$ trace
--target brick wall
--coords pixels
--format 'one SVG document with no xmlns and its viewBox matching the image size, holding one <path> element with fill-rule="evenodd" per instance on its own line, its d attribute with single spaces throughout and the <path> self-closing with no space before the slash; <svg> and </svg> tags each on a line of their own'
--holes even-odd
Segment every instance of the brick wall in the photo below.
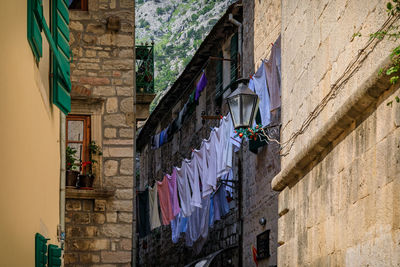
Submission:
<svg viewBox="0 0 400 267">
<path fill-rule="evenodd" d="M 242 177 L 243 211 L 243 241 L 242 246 L 243 262 L 243 266 L 254 266 L 251 245 L 256 246 L 256 236 L 268 229 L 270 230 L 270 250 L 271 256 L 263 260 L 259 260 L 259 266 L 273 266 L 277 264 L 277 244 L 278 222 L 278 194 L 271 187 L 271 180 L 280 170 L 279 146 L 275 143 L 260 147 L 257 155 L 248 150 L 248 143 L 244 144 L 242 153 L 243 171 Z M 268 59 L 271 51 L 271 43 L 275 42 L 280 33 L 281 18 L 280 1 L 276 0 L 261 1 L 255 0 L 248 0 L 243 2 L 244 6 L 243 11 L 243 37 L 244 41 L 243 52 L 244 76 L 247 77 L 255 72 L 261 64 L 261 59 Z M 278 124 L 280 121 L 280 110 L 272 115 L 273 124 Z M 267 223 L 264 227 L 259 224 L 259 219 L 263 217 L 266 218 Z"/>
<path fill-rule="evenodd" d="M 66 208 L 66 239 L 65 266 L 130 266 L 131 259 L 133 194 L 133 89 L 134 1 L 126 0 L 89 0 L 89 11 L 76 11 L 70 10 L 70 42 L 73 55 L 73 63 L 71 63 L 72 97 L 72 103 L 76 98 L 83 103 L 93 101 L 100 101 L 103 105 L 101 111 L 101 127 L 92 130 L 96 136 L 100 133 L 101 145 L 103 149 L 102 163 L 102 181 L 96 180 L 94 185 L 115 189 L 115 195 L 106 199 L 67 199 Z M 118 31 L 108 30 L 107 21 L 110 16 L 119 17 L 121 27 Z"/>
</svg>

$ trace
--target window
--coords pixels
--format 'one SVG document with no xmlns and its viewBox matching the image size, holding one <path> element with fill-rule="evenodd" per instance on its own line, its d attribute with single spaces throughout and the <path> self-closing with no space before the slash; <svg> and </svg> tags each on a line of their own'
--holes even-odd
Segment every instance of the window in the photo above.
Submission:
<svg viewBox="0 0 400 267">
<path fill-rule="evenodd" d="M 67 123 L 66 124 L 66 146 L 70 147 L 76 151 L 75 158 L 77 158 L 77 162 L 78 164 L 80 159 L 83 162 L 89 161 L 89 153 L 88 149 L 91 139 L 91 134 L 90 136 L 91 128 L 91 117 L 88 115 L 68 115 L 66 118 Z"/>
<path fill-rule="evenodd" d="M 77 10 L 88 11 L 88 0 L 68 0 L 68 8 L 71 10 Z"/>
<path fill-rule="evenodd" d="M 216 99 L 220 99 L 223 94 L 223 63 L 222 58 L 224 57 L 222 51 L 220 51 L 218 55 L 219 60 L 217 60 L 216 69 Z"/>
</svg>

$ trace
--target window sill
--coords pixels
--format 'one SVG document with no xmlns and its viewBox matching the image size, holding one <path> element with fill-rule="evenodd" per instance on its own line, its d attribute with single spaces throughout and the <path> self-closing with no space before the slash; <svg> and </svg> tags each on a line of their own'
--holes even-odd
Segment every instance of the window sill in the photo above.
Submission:
<svg viewBox="0 0 400 267">
<path fill-rule="evenodd" d="M 67 188 L 66 191 L 66 199 L 105 199 L 113 196 L 116 190 L 112 189 L 95 189 L 91 190 L 75 189 Z"/>
</svg>

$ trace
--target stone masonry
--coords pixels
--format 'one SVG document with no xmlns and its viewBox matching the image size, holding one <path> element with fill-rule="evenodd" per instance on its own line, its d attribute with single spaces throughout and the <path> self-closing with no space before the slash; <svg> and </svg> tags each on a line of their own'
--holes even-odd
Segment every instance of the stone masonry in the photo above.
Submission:
<svg viewBox="0 0 400 267">
<path fill-rule="evenodd" d="M 278 194 L 271 187 L 271 182 L 273 178 L 280 170 L 280 165 L 279 146 L 275 143 L 271 143 L 258 149 L 258 154 L 249 151 L 247 141 L 243 147 L 242 156 L 243 166 L 242 183 L 243 205 L 243 241 L 242 245 L 243 261 L 243 266 L 254 266 L 251 245 L 256 246 L 256 236 L 268 229 L 270 230 L 270 257 L 263 260 L 258 260 L 260 266 L 273 266 L 277 265 L 277 244 L 278 222 Z M 243 55 L 244 77 L 247 77 L 255 72 L 261 64 L 261 59 L 268 59 L 271 51 L 271 43 L 274 43 L 280 34 L 281 26 L 281 1 L 277 0 L 267 0 L 263 1 L 253 0 L 245 0 L 243 3 Z M 272 124 L 280 124 L 280 109 L 272 114 Z M 267 223 L 264 227 L 259 224 L 259 219 L 263 217 L 266 218 Z"/>
<path fill-rule="evenodd" d="M 360 2 L 353 0 L 302 1 L 282 1 L 282 124 L 287 127 L 281 134 L 281 140 L 285 141 L 299 129 L 308 115 L 336 85 L 336 81 L 343 75 L 348 75 L 347 67 L 352 62 L 356 62 L 357 67 L 319 114 L 312 121 L 310 125 L 295 141 L 290 153 L 282 159 L 282 170 L 272 181 L 273 188 L 280 191 L 279 202 L 278 266 L 400 266 L 400 216 L 400 199 L 398 195 L 400 188 L 400 129 L 400 106 L 396 103 L 386 104 L 399 94 L 398 86 L 390 86 L 387 75 L 378 76 L 379 67 L 387 68 L 389 62 L 388 57 L 392 48 L 399 43 L 386 40 L 375 40 L 372 46 L 365 46 L 369 40 L 369 34 L 378 30 L 387 18 L 385 2 L 376 0 Z M 361 33 L 360 37 L 355 37 L 355 33 Z M 354 61 L 360 56 L 362 61 Z"/>
<path fill-rule="evenodd" d="M 134 140 L 133 133 L 133 78 L 134 64 L 133 59 L 134 47 L 134 1 L 128 0 L 89 0 L 89 11 L 70 10 L 70 43 L 73 55 L 73 60 L 71 64 L 72 96 L 72 102 L 78 98 L 80 102 L 87 100 L 102 103 L 101 114 L 101 126 L 91 131 L 100 131 L 101 145 L 103 149 L 101 181 L 95 181 L 95 186 L 115 190 L 115 194 L 108 198 L 66 199 L 66 235 L 65 266 L 130 266 L 131 260 L 133 209 L 133 144 Z"/>
</svg>

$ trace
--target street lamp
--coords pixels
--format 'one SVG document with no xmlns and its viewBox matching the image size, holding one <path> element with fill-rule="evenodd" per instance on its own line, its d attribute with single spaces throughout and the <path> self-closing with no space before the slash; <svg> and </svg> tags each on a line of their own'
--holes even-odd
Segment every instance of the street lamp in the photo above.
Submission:
<svg viewBox="0 0 400 267">
<path fill-rule="evenodd" d="M 258 98 L 257 94 L 250 90 L 245 82 L 249 80 L 243 79 L 236 81 L 239 83 L 238 88 L 227 97 L 227 101 L 231 115 L 234 126 L 235 129 L 240 128 L 247 128 L 251 126 L 255 117 L 258 106 Z"/>
</svg>

